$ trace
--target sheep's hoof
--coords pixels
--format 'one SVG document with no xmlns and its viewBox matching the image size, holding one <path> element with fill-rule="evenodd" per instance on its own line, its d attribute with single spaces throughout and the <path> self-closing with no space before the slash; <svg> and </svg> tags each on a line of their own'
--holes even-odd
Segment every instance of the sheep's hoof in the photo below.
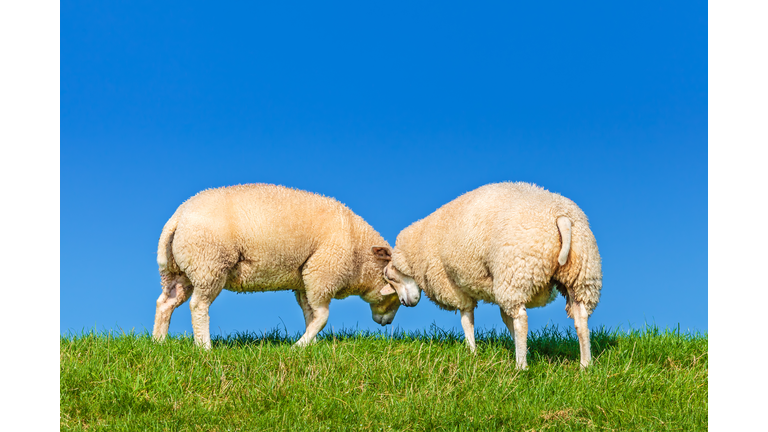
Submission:
<svg viewBox="0 0 768 432">
<path fill-rule="evenodd" d="M 308 342 L 300 340 L 293 344 L 292 347 L 293 348 L 302 348 L 307 346 L 316 342 L 314 339 L 313 340 Z"/>
</svg>

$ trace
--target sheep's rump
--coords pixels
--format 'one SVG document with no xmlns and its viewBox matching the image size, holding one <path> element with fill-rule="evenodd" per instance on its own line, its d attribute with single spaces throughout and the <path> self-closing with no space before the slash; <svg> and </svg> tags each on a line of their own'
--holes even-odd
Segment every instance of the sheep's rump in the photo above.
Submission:
<svg viewBox="0 0 768 432">
<path fill-rule="evenodd" d="M 261 291 L 302 288 L 302 266 L 323 245 L 334 244 L 344 250 L 349 243 L 348 234 L 352 212 L 336 200 L 309 192 L 277 186 L 256 184 L 206 190 L 194 196 L 182 205 L 169 223 L 175 218 L 176 228 L 171 237 L 170 253 L 179 270 L 190 276 L 202 274 L 226 274 L 225 288 L 234 291 Z M 161 252 L 164 248 L 161 243 L 157 260 L 163 269 Z"/>
</svg>

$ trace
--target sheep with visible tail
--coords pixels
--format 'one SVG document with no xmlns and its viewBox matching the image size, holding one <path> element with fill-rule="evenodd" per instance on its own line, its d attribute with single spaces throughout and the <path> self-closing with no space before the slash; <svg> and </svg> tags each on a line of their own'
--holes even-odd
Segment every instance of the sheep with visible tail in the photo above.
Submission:
<svg viewBox="0 0 768 432">
<path fill-rule="evenodd" d="M 401 303 L 409 304 L 396 296 L 383 277 L 383 269 L 392 257 L 389 245 L 371 226 L 345 206 L 334 199 L 300 190 L 265 184 L 250 184 L 206 190 L 195 195 L 180 206 L 164 227 L 160 238 L 157 257 L 162 285 L 162 293 L 157 301 L 153 338 L 160 341 L 166 338 L 173 310 L 190 298 L 195 343 L 211 349 L 208 311 L 211 304 L 223 289 L 239 292 L 293 290 L 304 314 L 306 331 L 295 345 L 303 346 L 311 342 L 327 323 L 330 299 L 357 295 L 370 304 L 373 319 L 382 326 L 391 323 Z"/>
<path fill-rule="evenodd" d="M 567 298 L 566 313 L 573 318 L 579 341 L 582 368 L 591 363 L 589 332 L 587 320 L 598 303 L 602 284 L 601 261 L 596 242 L 585 215 L 571 200 L 531 184 L 520 182 L 489 184 L 467 193 L 446 204 L 427 217 L 410 225 L 398 235 L 391 261 L 384 270 L 386 279 L 402 299 L 420 287 L 434 303 L 445 310 L 459 310 L 467 344 L 475 352 L 474 327 L 474 310 L 478 301 L 482 300 L 500 305 L 503 322 L 514 336 L 517 368 L 527 369 L 527 308 L 540 307 L 553 301 L 558 291 Z"/>
</svg>

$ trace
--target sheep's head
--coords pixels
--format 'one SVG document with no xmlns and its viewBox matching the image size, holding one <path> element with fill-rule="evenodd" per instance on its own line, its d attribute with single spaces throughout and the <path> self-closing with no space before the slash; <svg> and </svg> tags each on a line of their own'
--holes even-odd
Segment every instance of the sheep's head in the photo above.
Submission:
<svg viewBox="0 0 768 432">
<path fill-rule="evenodd" d="M 392 323 L 392 322 L 399 307 L 400 307 L 400 303 L 396 295 L 387 295 L 382 297 L 380 302 L 370 304 L 373 320 L 383 326 Z"/>
<path fill-rule="evenodd" d="M 391 252 L 389 247 L 380 247 L 376 246 L 371 249 L 375 264 L 375 270 L 371 275 L 372 279 L 369 279 L 369 283 L 373 283 L 375 288 L 362 298 L 370 304 L 373 320 L 383 326 L 392 322 L 400 305 L 398 297 L 394 291 L 386 292 L 385 289 L 388 285 L 386 281 L 382 278 L 383 269 L 391 259 Z"/>
<path fill-rule="evenodd" d="M 375 247 L 373 249 L 374 254 L 389 261 L 383 269 L 382 275 L 387 284 L 381 289 L 380 294 L 384 296 L 390 295 L 396 293 L 399 300 L 402 305 L 412 307 L 419 303 L 421 291 L 414 279 L 398 270 L 393 264 L 391 260 L 391 252 L 389 248 Z"/>
</svg>

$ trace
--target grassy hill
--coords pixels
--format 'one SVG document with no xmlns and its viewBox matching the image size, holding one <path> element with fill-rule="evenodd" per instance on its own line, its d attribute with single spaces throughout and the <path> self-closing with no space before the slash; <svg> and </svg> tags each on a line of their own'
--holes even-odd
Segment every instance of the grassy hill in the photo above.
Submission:
<svg viewBox="0 0 768 432">
<path fill-rule="evenodd" d="M 434 328 L 424 332 L 324 332 L 317 343 L 305 349 L 292 349 L 290 344 L 298 338 L 275 330 L 268 334 L 237 334 L 215 339 L 210 353 L 195 347 L 190 337 L 172 337 L 162 344 L 154 344 L 148 334 L 83 333 L 60 338 L 60 424 L 62 430 L 159 430 L 222 431 L 283 430 L 333 431 L 358 430 L 438 431 L 472 430 L 677 430 L 686 431 L 707 430 L 708 390 L 708 336 L 651 328 L 627 332 L 592 330 L 593 366 L 582 372 L 578 366 L 578 342 L 572 329 L 547 328 L 529 333 L 529 371 L 515 371 L 513 341 L 507 332 L 490 331 L 477 333 L 478 353 L 474 355 L 464 346 L 462 334 Z"/>
</svg>

